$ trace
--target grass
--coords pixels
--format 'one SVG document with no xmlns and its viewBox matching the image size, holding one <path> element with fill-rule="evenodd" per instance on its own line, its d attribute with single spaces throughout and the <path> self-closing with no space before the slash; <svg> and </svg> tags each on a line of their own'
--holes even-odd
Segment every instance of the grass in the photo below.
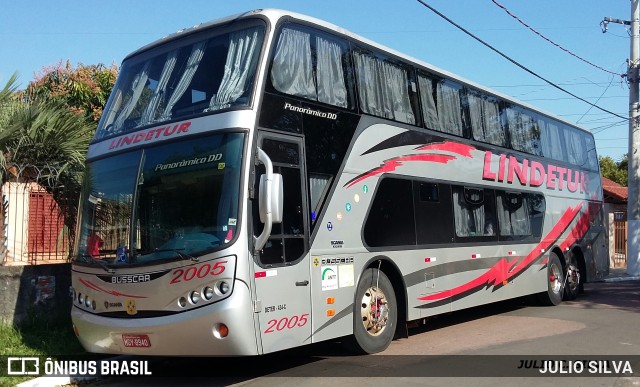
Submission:
<svg viewBox="0 0 640 387">
<path fill-rule="evenodd" d="M 53 324 L 43 319 L 32 318 L 19 327 L 6 323 L 0 323 L 0 355 L 4 360 L 6 356 L 36 356 L 56 358 L 60 356 L 80 356 L 86 354 L 73 332 L 70 319 L 64 319 L 61 323 Z M 14 377 L 0 376 L 0 386 L 13 386 L 32 378 L 19 376 Z M 6 364 L 0 364 L 0 375 L 6 375 Z"/>
</svg>

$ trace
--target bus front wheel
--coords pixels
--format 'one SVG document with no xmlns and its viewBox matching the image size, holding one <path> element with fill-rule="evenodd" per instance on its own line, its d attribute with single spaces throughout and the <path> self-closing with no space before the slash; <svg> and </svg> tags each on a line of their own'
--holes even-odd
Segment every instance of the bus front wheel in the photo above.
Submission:
<svg viewBox="0 0 640 387">
<path fill-rule="evenodd" d="M 363 273 L 357 287 L 354 309 L 354 324 L 353 347 L 357 352 L 370 354 L 380 352 L 386 349 L 393 339 L 397 323 L 398 311 L 395 295 L 392 284 L 386 275 L 378 269 L 369 268 Z"/>
</svg>

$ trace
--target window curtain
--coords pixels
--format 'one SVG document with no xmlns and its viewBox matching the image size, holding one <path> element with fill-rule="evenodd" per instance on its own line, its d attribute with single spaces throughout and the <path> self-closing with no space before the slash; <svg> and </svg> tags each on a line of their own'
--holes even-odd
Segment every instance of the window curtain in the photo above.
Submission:
<svg viewBox="0 0 640 387">
<path fill-rule="evenodd" d="M 116 115 L 122 105 L 123 99 L 123 94 L 121 89 L 117 88 L 116 94 L 113 100 L 112 106 L 109 107 L 109 111 L 105 113 L 106 115 L 105 121 L 104 130 L 95 132 L 97 135 L 102 134 L 101 138 L 106 136 L 117 132 L 113 130 L 114 128 L 113 123 L 117 116 Z M 119 132 L 121 128 L 119 126 L 116 131 Z"/>
<path fill-rule="evenodd" d="M 440 125 L 441 130 L 444 132 L 462 136 L 463 132 L 462 111 L 460 97 L 460 89 L 446 84 L 443 82 L 438 82 L 437 87 L 437 106 Z"/>
<path fill-rule="evenodd" d="M 538 155 L 542 154 L 540 139 L 540 131 L 536 120 L 530 116 L 517 110 L 508 108 L 507 111 L 507 120 L 511 138 L 512 145 L 514 149 Z"/>
<path fill-rule="evenodd" d="M 498 103 L 473 93 L 469 93 L 468 98 L 471 124 L 474 138 L 477 140 L 501 146 L 506 146 L 506 134 L 500 122 L 500 116 Z"/>
<path fill-rule="evenodd" d="M 178 50 L 174 50 L 168 54 L 162 70 L 158 84 L 149 103 L 149 104 L 143 113 L 140 120 L 140 125 L 145 125 L 153 122 L 155 117 L 158 112 L 158 107 L 162 98 L 165 96 L 167 85 L 176 63 L 178 54 Z"/>
<path fill-rule="evenodd" d="M 587 150 L 584 143 L 581 135 L 577 131 L 571 130 L 564 130 L 565 141 L 565 145 L 567 150 L 568 160 L 571 163 L 575 165 L 583 165 L 586 155 Z"/>
<path fill-rule="evenodd" d="M 314 83 L 310 42 L 310 34 L 288 28 L 284 28 L 280 35 L 272 65 L 271 77 L 272 83 L 276 90 L 288 94 L 302 97 L 313 100 L 317 100 L 316 88 Z"/>
<path fill-rule="evenodd" d="M 491 225 L 491 229 L 485 229 L 486 226 L 485 221 L 485 211 L 484 204 L 471 206 L 465 199 L 463 190 L 454 190 L 453 194 L 454 212 L 456 236 L 463 237 L 489 235 L 493 235 L 494 232 Z M 475 193 L 472 198 L 474 200 L 479 200 L 479 194 Z"/>
<path fill-rule="evenodd" d="M 378 59 L 362 53 L 356 52 L 354 56 L 355 60 L 358 87 L 360 94 L 360 101 L 362 110 L 370 114 L 411 124 L 416 122 L 414 117 L 408 93 L 408 77 L 406 71 L 398 66 Z"/>
<path fill-rule="evenodd" d="M 213 110 L 222 109 L 228 107 L 232 104 L 241 96 L 245 93 L 247 86 L 247 82 L 252 74 L 250 72 L 257 57 L 256 52 L 260 36 L 259 27 L 232 33 L 230 36 L 229 48 L 224 69 L 224 74 L 220 85 L 216 94 L 212 96 L 209 106 L 209 110 Z"/>
<path fill-rule="evenodd" d="M 433 95 L 433 83 L 431 79 L 423 76 L 418 76 L 418 84 L 420 92 L 421 105 L 423 114 L 423 119 L 427 127 L 435 130 L 442 131 L 439 122 L 437 107 Z"/>
<path fill-rule="evenodd" d="M 530 207 L 528 198 L 525 196 L 522 197 L 522 201 L 520 207 L 514 208 L 505 201 L 508 200 L 508 196 L 502 196 L 500 200 L 497 201 L 497 207 L 500 235 L 503 236 L 522 236 L 531 235 L 530 213 L 529 209 Z"/>
<path fill-rule="evenodd" d="M 318 101 L 341 107 L 347 107 L 347 92 L 342 63 L 342 48 L 337 43 L 318 37 L 316 38 L 317 62 Z"/>
<path fill-rule="evenodd" d="M 202 42 L 194 45 L 187 61 L 186 68 L 180 80 L 176 86 L 174 91 L 169 99 L 162 115 L 161 119 L 169 119 L 171 116 L 171 111 L 174 106 L 186 91 L 192 80 L 204 55 L 206 42 Z"/>
<path fill-rule="evenodd" d="M 136 76 L 132 82 L 130 91 L 131 95 L 127 101 L 125 105 L 117 116 L 113 125 L 117 128 L 123 128 L 124 122 L 128 119 L 134 108 L 137 104 L 143 91 L 146 86 L 148 79 L 149 62 L 147 62 L 140 72 Z"/>
<path fill-rule="evenodd" d="M 552 158 L 556 160 L 563 160 L 563 153 L 559 131 L 558 126 L 552 124 L 539 119 L 539 126 L 542 130 L 541 131 L 541 140 L 542 146 L 543 156 Z"/>
</svg>

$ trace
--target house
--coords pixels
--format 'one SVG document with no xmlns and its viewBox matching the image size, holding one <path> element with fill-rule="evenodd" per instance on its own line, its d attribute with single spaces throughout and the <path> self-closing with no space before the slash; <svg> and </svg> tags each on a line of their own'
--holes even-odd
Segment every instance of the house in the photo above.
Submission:
<svg viewBox="0 0 640 387">
<path fill-rule="evenodd" d="M 608 219 L 608 228 L 610 264 L 611 267 L 621 267 L 626 266 L 627 244 L 627 212 L 628 188 L 621 185 L 605 177 L 602 177 L 603 192 L 604 200 L 604 209 L 605 219 Z"/>
</svg>

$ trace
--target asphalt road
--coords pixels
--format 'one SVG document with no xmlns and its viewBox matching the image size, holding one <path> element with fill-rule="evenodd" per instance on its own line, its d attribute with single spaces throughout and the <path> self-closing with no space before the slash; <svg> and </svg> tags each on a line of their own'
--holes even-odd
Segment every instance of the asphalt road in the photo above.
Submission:
<svg viewBox="0 0 640 387">
<path fill-rule="evenodd" d="M 563 303 L 556 307 L 532 306 L 522 299 L 480 307 L 431 319 L 425 324 L 411 329 L 409 338 L 397 340 L 383 353 L 369 356 L 354 356 L 344 351 L 339 342 L 321 343 L 276 354 L 252 358 L 219 359 L 215 358 L 161 358 L 153 360 L 151 369 L 167 371 L 174 376 L 112 378 L 91 382 L 95 386 L 230 386 L 335 386 L 363 384 L 369 386 L 456 386 L 460 385 L 489 386 L 501 385 L 538 386 L 640 386 L 640 281 L 587 283 L 585 293 L 575 301 Z M 568 373 L 541 376 L 539 367 L 545 359 L 566 361 L 563 368 Z M 631 367 L 633 374 L 614 375 L 606 374 L 613 364 Z M 593 365 L 592 373 L 576 368 L 577 359 L 585 359 L 596 363 L 581 363 L 583 367 Z M 530 367 L 517 368 L 523 364 Z"/>
<path fill-rule="evenodd" d="M 462 385 L 487 386 L 640 386 L 640 280 L 586 284 L 584 295 L 575 300 L 553 307 L 533 306 L 525 300 L 514 300 L 453 313 L 428 320 L 425 324 L 410 329 L 408 338 L 396 340 L 384 353 L 367 356 L 355 356 L 345 351 L 339 342 L 326 342 L 269 355 L 247 358 L 152 358 L 148 360 L 153 376 L 115 377 L 80 382 L 84 386 L 271 386 L 275 387 L 364 385 L 371 386 L 458 386 Z M 61 383 L 51 378 L 40 378 L 33 381 L 32 386 L 51 386 Z M 617 366 L 621 372 L 613 375 Z"/>
</svg>

